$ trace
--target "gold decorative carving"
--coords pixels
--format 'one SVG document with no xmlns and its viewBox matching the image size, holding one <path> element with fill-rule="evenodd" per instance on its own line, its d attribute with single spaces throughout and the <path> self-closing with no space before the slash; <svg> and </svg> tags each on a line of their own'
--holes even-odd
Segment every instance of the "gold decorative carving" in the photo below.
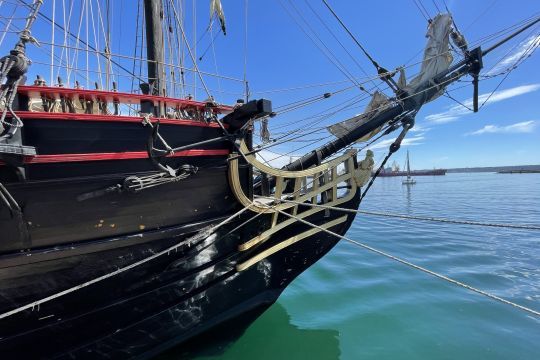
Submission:
<svg viewBox="0 0 540 360">
<path fill-rule="evenodd" d="M 354 179 L 358 187 L 361 187 L 365 185 L 369 179 L 370 179 L 374 164 L 373 156 L 375 156 L 371 150 L 367 150 L 364 160 L 358 163 L 358 167 L 355 171 Z"/>
</svg>

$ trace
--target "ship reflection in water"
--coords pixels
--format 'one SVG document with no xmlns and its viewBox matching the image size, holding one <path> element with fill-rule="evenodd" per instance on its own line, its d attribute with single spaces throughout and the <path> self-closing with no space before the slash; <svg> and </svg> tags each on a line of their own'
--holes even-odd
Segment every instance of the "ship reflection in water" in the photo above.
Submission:
<svg viewBox="0 0 540 360">
<path fill-rule="evenodd" d="M 325 359 L 332 360 L 340 358 L 339 335 L 338 330 L 316 329 L 301 329 L 291 323 L 291 319 L 285 308 L 278 302 L 271 307 L 255 322 L 244 331 L 233 331 L 244 326 L 238 326 L 239 320 L 235 320 L 235 326 L 225 324 L 203 336 L 193 340 L 158 356 L 156 360 L 204 359 L 208 360 L 217 359 L 223 360 L 250 359 L 268 360 L 281 359 Z M 246 326 L 250 324 L 249 318 L 245 320 Z"/>
</svg>

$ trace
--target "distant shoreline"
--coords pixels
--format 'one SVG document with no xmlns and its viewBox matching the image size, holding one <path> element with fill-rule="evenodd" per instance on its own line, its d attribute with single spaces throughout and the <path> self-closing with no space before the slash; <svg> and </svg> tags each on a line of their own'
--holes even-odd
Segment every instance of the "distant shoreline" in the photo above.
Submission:
<svg viewBox="0 0 540 360">
<path fill-rule="evenodd" d="M 468 173 L 487 172 L 506 173 L 504 174 L 513 173 L 540 173 L 540 165 L 518 165 L 514 166 L 507 166 L 485 167 L 475 167 L 457 168 L 447 169 L 447 173 Z"/>
<path fill-rule="evenodd" d="M 504 174 L 516 174 L 533 173 L 540 173 L 540 170 L 502 170 L 504 171 L 500 171 L 497 173 Z"/>
</svg>

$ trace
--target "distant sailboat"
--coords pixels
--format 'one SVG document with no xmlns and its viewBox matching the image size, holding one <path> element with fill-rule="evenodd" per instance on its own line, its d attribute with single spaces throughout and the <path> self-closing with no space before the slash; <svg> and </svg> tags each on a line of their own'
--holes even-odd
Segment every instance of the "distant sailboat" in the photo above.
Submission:
<svg viewBox="0 0 540 360">
<path fill-rule="evenodd" d="M 403 185 L 411 185 L 416 183 L 416 181 L 415 179 L 411 177 L 410 163 L 409 158 L 409 152 L 407 149 L 407 158 L 406 163 L 407 173 L 407 177 L 402 182 Z"/>
</svg>

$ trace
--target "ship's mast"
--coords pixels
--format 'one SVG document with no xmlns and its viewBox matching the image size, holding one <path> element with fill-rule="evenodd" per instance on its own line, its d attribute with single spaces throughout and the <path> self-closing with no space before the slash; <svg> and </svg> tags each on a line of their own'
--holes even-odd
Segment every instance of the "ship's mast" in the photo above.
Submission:
<svg viewBox="0 0 540 360">
<path fill-rule="evenodd" d="M 147 48 L 148 74 L 148 83 L 150 87 L 149 92 L 154 95 L 165 96 L 164 58 L 163 47 L 163 34 L 162 27 L 163 15 L 162 0 L 144 0 L 145 19 Z"/>
<path fill-rule="evenodd" d="M 407 150 L 407 174 L 409 178 L 411 174 L 410 168 L 409 155 L 409 150 Z"/>
</svg>

